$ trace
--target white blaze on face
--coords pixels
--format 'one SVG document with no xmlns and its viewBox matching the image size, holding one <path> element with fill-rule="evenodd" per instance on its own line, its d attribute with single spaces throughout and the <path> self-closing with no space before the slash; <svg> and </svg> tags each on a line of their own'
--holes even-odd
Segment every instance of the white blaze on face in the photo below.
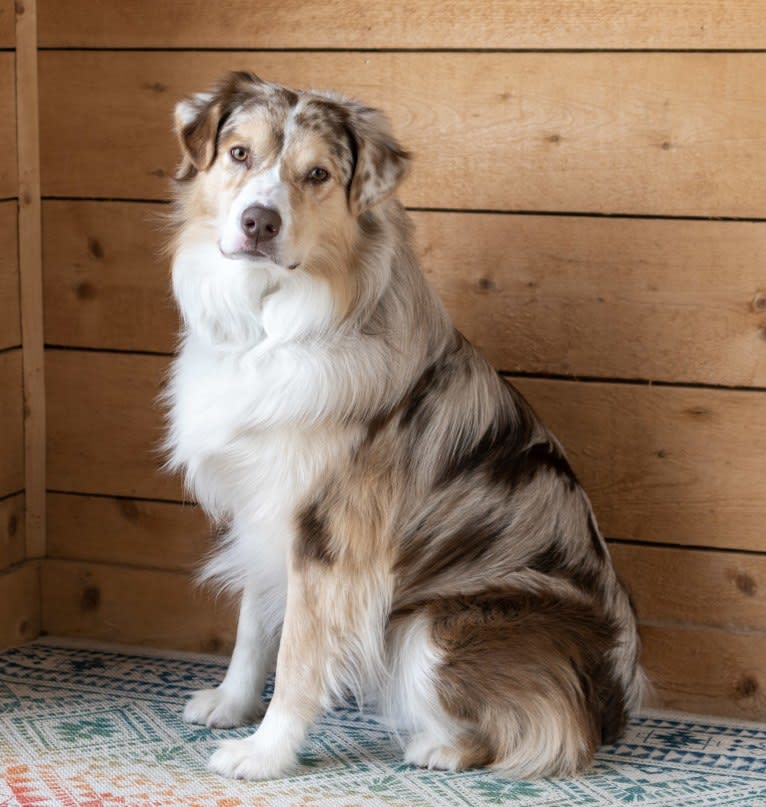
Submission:
<svg viewBox="0 0 766 807">
<path fill-rule="evenodd" d="M 289 196 L 287 188 L 281 177 L 281 159 L 267 170 L 254 175 L 238 190 L 227 209 L 222 210 L 219 222 L 219 248 L 224 255 L 233 256 L 244 251 L 247 240 L 247 236 L 242 226 L 242 216 L 247 209 L 255 205 L 275 209 L 282 219 L 282 233 L 289 228 Z"/>
</svg>

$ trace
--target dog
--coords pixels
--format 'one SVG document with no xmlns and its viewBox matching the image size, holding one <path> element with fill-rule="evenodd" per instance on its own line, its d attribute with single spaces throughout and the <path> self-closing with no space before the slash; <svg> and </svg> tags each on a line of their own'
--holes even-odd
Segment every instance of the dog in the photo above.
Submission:
<svg viewBox="0 0 766 807">
<path fill-rule="evenodd" d="M 181 148 L 172 215 L 172 284 L 182 321 L 181 341 L 167 384 L 169 467 L 183 471 L 188 488 L 219 527 L 220 543 L 200 574 L 241 596 L 235 648 L 221 685 L 194 693 L 184 709 L 186 722 L 226 728 L 263 719 L 254 735 L 220 744 L 209 767 L 224 776 L 247 779 L 278 778 L 292 769 L 313 721 L 337 699 L 352 693 L 383 715 L 404 743 L 404 760 L 418 767 L 453 770 L 485 766 L 512 777 L 569 776 L 588 767 L 598 746 L 621 736 L 628 713 L 640 704 L 644 684 L 634 608 L 616 575 L 590 504 L 558 443 L 517 390 L 499 375 L 454 326 L 417 265 L 408 215 L 394 196 L 411 162 L 381 112 L 336 94 L 289 89 L 240 71 L 176 105 L 175 126 Z M 275 665 L 275 690 L 264 716 L 261 690 Z"/>
</svg>

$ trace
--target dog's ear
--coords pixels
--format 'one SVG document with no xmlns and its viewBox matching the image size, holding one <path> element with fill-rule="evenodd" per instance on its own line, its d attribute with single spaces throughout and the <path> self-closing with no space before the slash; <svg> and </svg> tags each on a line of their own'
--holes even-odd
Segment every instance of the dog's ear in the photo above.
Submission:
<svg viewBox="0 0 766 807">
<path fill-rule="evenodd" d="M 176 173 L 177 180 L 189 178 L 211 166 L 216 157 L 218 134 L 222 125 L 237 105 L 245 100 L 264 82 L 253 73 L 241 72 L 232 72 L 223 78 L 211 91 L 198 93 L 179 102 L 175 108 L 175 129 L 182 151 L 182 161 Z"/>
<path fill-rule="evenodd" d="M 349 133 L 356 150 L 356 163 L 348 194 L 350 210 L 356 216 L 386 199 L 394 192 L 409 170 L 410 157 L 391 133 L 388 121 L 384 114 L 378 110 L 349 102 L 347 106 L 349 113 L 348 123 Z"/>
<path fill-rule="evenodd" d="M 196 94 L 179 102 L 175 108 L 175 129 L 182 151 L 182 162 L 175 175 L 180 179 L 192 176 L 198 171 L 207 168 L 212 163 L 215 152 L 215 138 L 218 126 L 218 104 L 214 103 L 214 94 L 206 92 Z"/>
</svg>

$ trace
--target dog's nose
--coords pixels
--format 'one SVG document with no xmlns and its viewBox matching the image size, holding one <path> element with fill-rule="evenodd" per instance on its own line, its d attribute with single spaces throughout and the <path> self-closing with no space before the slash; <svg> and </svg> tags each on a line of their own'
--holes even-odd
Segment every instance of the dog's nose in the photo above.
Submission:
<svg viewBox="0 0 766 807">
<path fill-rule="evenodd" d="M 279 233 L 282 221 L 280 215 L 275 209 L 259 205 L 254 205 L 247 208 L 241 216 L 241 227 L 246 236 L 257 243 L 261 243 L 275 238 Z"/>
</svg>

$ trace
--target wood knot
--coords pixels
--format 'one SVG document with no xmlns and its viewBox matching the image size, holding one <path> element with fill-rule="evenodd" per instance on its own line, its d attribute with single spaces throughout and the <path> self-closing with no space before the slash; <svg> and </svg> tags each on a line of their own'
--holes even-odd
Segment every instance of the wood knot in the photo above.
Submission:
<svg viewBox="0 0 766 807">
<path fill-rule="evenodd" d="M 556 144 L 560 143 L 562 139 L 561 135 L 557 134 L 552 134 L 546 138 L 548 142 Z"/>
<path fill-rule="evenodd" d="M 101 598 L 100 588 L 93 586 L 89 586 L 84 589 L 81 597 L 80 606 L 83 611 L 93 611 L 99 609 Z"/>
<path fill-rule="evenodd" d="M 125 519 L 129 521 L 137 521 L 140 516 L 140 512 L 139 508 L 135 502 L 129 499 L 121 499 L 117 501 L 120 512 Z"/>
<path fill-rule="evenodd" d="M 104 258 L 104 252 L 100 241 L 94 237 L 88 237 L 87 244 L 88 254 L 93 258 L 100 260 Z"/>
<path fill-rule="evenodd" d="M 202 648 L 204 652 L 216 653 L 221 651 L 223 647 L 223 643 L 218 637 L 213 637 L 208 639 L 202 643 Z"/>
<path fill-rule="evenodd" d="M 13 537 L 16 535 L 18 528 L 18 519 L 16 514 L 11 514 L 8 519 L 7 524 L 7 534 L 9 537 Z"/>
<path fill-rule="evenodd" d="M 21 16 L 25 13 L 26 9 L 24 3 L 20 0 L 16 0 L 14 6 L 16 15 Z"/>
<path fill-rule="evenodd" d="M 661 449 L 656 452 L 656 456 L 661 459 L 663 459 L 667 457 L 669 452 L 665 449 Z"/>
<path fill-rule="evenodd" d="M 708 408 L 703 406 L 694 406 L 685 410 L 687 414 L 697 417 L 709 417 L 712 415 L 712 411 Z"/>
<path fill-rule="evenodd" d="M 29 635 L 31 626 L 28 620 L 22 620 L 19 624 L 18 629 L 18 633 L 21 637 L 25 637 Z"/>
<path fill-rule="evenodd" d="M 477 284 L 480 291 L 487 292 L 496 289 L 496 285 L 490 278 L 484 277 L 479 277 Z"/>
<path fill-rule="evenodd" d="M 760 313 L 766 311 L 766 294 L 759 290 L 755 295 L 751 303 L 752 310 L 757 313 Z"/>
<path fill-rule="evenodd" d="M 744 698 L 749 698 L 754 696 L 758 692 L 759 688 L 758 681 L 753 677 L 745 674 L 736 684 L 735 689 L 737 697 Z"/>
<path fill-rule="evenodd" d="M 747 596 L 754 596 L 757 591 L 757 585 L 754 579 L 749 574 L 742 572 L 738 572 L 735 577 L 735 584 L 740 591 Z"/>
<path fill-rule="evenodd" d="M 90 300 L 96 298 L 96 289 L 94 285 L 86 280 L 76 285 L 75 292 L 76 297 L 80 300 Z"/>
</svg>

